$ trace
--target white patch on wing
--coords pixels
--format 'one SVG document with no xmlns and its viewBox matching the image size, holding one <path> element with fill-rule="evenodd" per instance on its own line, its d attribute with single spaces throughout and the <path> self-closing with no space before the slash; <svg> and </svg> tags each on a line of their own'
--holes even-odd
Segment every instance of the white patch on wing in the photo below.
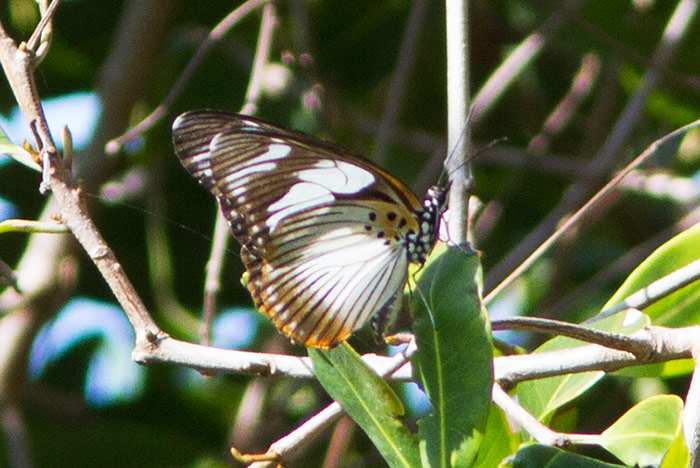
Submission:
<svg viewBox="0 0 700 468">
<path fill-rule="evenodd" d="M 267 151 L 263 152 L 252 158 L 242 161 L 240 165 L 233 166 L 234 170 L 226 175 L 223 179 L 224 184 L 223 191 L 232 193 L 236 196 L 245 192 L 244 185 L 250 181 L 250 177 L 256 174 L 272 172 L 277 169 L 278 164 L 276 161 L 284 158 L 288 156 L 292 149 L 289 145 L 281 144 L 272 144 L 267 147 Z M 228 138 L 223 133 L 221 137 L 217 135 L 212 141 L 210 146 L 211 150 L 210 152 L 214 157 L 214 167 L 217 163 L 216 159 L 222 159 L 226 145 L 226 141 L 220 141 L 220 139 Z M 219 154 L 219 158 L 215 157 Z"/>
<path fill-rule="evenodd" d="M 387 247 L 382 240 L 360 234 L 340 236 L 338 232 L 331 232 L 307 248 L 303 256 L 303 269 L 310 272 L 304 289 L 315 298 L 322 298 L 322 304 L 314 314 L 318 316 L 308 322 L 317 324 L 310 336 L 319 333 L 328 325 L 331 337 L 343 326 L 352 325 L 353 330 L 362 326 L 391 297 L 402 288 L 405 278 L 407 265 L 406 256 L 401 249 Z"/>
<path fill-rule="evenodd" d="M 352 265 L 359 265 L 371 263 L 378 257 L 385 255 L 393 249 L 384 245 L 384 240 L 369 236 L 363 233 L 359 234 L 348 233 L 346 228 L 332 230 L 316 241 L 308 246 L 305 253 L 315 257 L 323 254 L 323 262 L 329 267 L 346 267 Z"/>
<path fill-rule="evenodd" d="M 281 159 L 289 155 L 291 151 L 291 147 L 288 145 L 280 143 L 269 145 L 268 151 L 253 159 L 252 161 L 259 159 Z"/>
<path fill-rule="evenodd" d="M 322 241 L 328 240 L 336 238 L 349 236 L 354 235 L 356 231 L 349 227 L 342 227 L 331 230 L 318 238 Z"/>
<path fill-rule="evenodd" d="M 245 161 L 245 167 L 242 168 L 235 171 L 235 178 L 238 180 L 245 179 L 251 174 L 262 172 L 271 172 L 277 167 L 277 163 L 272 162 L 287 157 L 291 151 L 291 147 L 284 144 L 273 144 L 268 146 L 268 150 L 251 159 Z"/>
<path fill-rule="evenodd" d="M 335 199 L 334 194 L 354 194 L 359 192 L 376 182 L 371 172 L 353 164 L 342 161 L 320 160 L 311 168 L 298 171 L 296 176 L 300 182 L 294 184 L 284 196 L 268 207 L 269 217 L 266 222 L 267 226 L 273 231 L 285 218 L 321 205 L 332 203 Z"/>
<path fill-rule="evenodd" d="M 317 206 L 330 203 L 334 201 L 334 197 L 329 189 L 316 183 L 301 182 L 292 186 L 284 196 L 268 207 L 268 213 L 271 214 L 266 221 L 266 225 L 273 231 L 283 219 Z"/>
<path fill-rule="evenodd" d="M 356 165 L 341 161 L 322 160 L 316 163 L 313 168 L 300 171 L 297 173 L 298 179 L 322 185 L 334 193 L 345 194 L 356 194 L 376 181 L 372 173 Z"/>
<path fill-rule="evenodd" d="M 273 162 L 265 162 L 257 164 L 253 165 L 250 165 L 242 169 L 235 171 L 232 175 L 234 176 L 233 180 L 229 183 L 227 183 L 227 190 L 232 191 L 234 186 L 246 183 L 250 175 L 252 174 L 264 172 L 270 172 L 274 170 L 277 166 L 277 164 Z"/>
</svg>

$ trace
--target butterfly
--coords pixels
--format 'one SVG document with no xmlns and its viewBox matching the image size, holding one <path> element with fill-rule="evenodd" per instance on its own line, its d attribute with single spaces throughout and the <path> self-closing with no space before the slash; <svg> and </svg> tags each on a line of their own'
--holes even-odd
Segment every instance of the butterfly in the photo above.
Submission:
<svg viewBox="0 0 700 468">
<path fill-rule="evenodd" d="M 330 348 L 345 340 L 374 315 L 387 310 L 402 291 L 407 279 L 409 263 L 423 264 L 435 244 L 441 215 L 446 207 L 446 187 L 431 186 L 422 202 L 402 183 L 386 171 L 343 149 L 309 135 L 283 128 L 248 116 L 215 110 L 197 110 L 183 113 L 173 122 L 172 133 L 176 153 L 186 170 L 215 196 L 241 248 L 241 256 L 248 273 L 247 286 L 258 309 L 270 318 L 274 325 L 293 342 L 316 348 Z"/>
</svg>

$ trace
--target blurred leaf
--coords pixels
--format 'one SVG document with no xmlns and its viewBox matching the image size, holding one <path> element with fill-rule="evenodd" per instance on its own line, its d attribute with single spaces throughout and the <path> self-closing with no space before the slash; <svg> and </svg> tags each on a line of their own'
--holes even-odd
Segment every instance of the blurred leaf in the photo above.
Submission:
<svg viewBox="0 0 700 468">
<path fill-rule="evenodd" d="M 12 219 L 8 220 L 0 221 L 0 234 L 11 232 L 40 233 L 68 233 L 69 231 L 65 225 L 55 222 L 45 222 L 17 219 Z"/>
<path fill-rule="evenodd" d="M 683 401 L 676 395 L 657 395 L 646 399 L 634 406 L 599 436 L 600 444 L 628 465 L 647 466 L 658 466 L 676 438 L 681 433 L 681 415 L 683 407 Z"/>
<path fill-rule="evenodd" d="M 571 374 L 524 382 L 518 385 L 517 393 L 520 404 L 524 407 L 540 421 L 546 420 L 554 411 L 583 393 L 598 381 L 604 374 L 603 372 L 596 371 L 575 374 Z M 629 312 L 622 312 L 590 324 L 590 328 L 611 332 L 626 334 L 630 334 L 646 326 L 649 322 L 647 317 L 634 311 Z M 588 344 L 578 340 L 562 337 L 557 337 L 548 341 L 534 351 L 539 353 L 583 346 Z M 626 316 L 629 323 L 622 322 Z"/>
<path fill-rule="evenodd" d="M 417 438 L 404 425 L 399 418 L 403 413 L 403 407 L 399 399 L 387 383 L 364 364 L 359 355 L 345 342 L 330 350 L 307 349 L 314 365 L 314 370 L 320 382 L 332 398 L 340 403 L 344 410 L 364 431 L 391 467 L 413 468 L 420 465 Z"/>
<path fill-rule="evenodd" d="M 26 150 L 20 146 L 12 144 L 0 126 L 0 154 L 5 154 L 11 157 L 20 163 L 38 172 L 41 172 L 41 166 L 35 162 L 31 154 Z"/>
<path fill-rule="evenodd" d="M 660 466 L 660 468 L 667 468 L 684 467 L 688 466 L 689 460 L 689 455 L 683 435 L 683 431 L 679 431 L 676 437 L 673 441 Z"/>
<path fill-rule="evenodd" d="M 562 450 L 554 447 L 539 445 L 528 445 L 517 451 L 513 464 L 513 468 L 619 468 L 621 465 L 605 463 L 591 458 L 568 452 Z"/>
<path fill-rule="evenodd" d="M 476 456 L 484 434 L 490 406 L 493 378 L 492 347 L 489 321 L 481 302 L 481 271 L 478 256 L 456 247 L 450 247 L 426 267 L 416 289 L 412 306 L 418 350 L 412 359 L 416 374 L 433 407 L 432 412 L 419 422 L 421 441 L 421 455 L 424 466 L 440 467 L 451 466 L 470 466 Z"/>
<path fill-rule="evenodd" d="M 627 367 L 614 372 L 613 374 L 617 376 L 623 376 L 635 378 L 654 377 L 660 377 L 671 378 L 686 375 L 693 371 L 694 367 L 694 363 L 692 359 L 679 359 L 660 363 L 638 366 Z"/>
<path fill-rule="evenodd" d="M 665 243 L 657 249 L 633 271 L 618 290 L 610 299 L 603 308 L 604 310 L 617 304 L 636 291 L 640 290 L 662 277 L 700 258 L 700 222 Z M 695 282 L 686 286 L 643 310 L 651 319 L 653 324 L 671 327 L 700 323 L 700 282 Z"/>
<path fill-rule="evenodd" d="M 662 92 L 654 92 L 649 95 L 647 103 L 647 111 L 656 118 L 667 122 L 674 127 L 683 125 L 697 118 L 697 113 L 695 108 L 687 101 L 679 100 L 677 96 Z M 639 85 L 643 78 L 644 74 L 644 70 L 627 66 L 621 67 L 619 75 L 621 83 L 631 92 Z"/>
</svg>

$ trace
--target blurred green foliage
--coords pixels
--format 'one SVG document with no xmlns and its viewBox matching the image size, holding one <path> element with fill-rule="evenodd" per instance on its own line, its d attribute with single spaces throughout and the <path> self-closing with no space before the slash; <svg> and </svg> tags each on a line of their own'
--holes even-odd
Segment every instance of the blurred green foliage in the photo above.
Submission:
<svg viewBox="0 0 700 468">
<path fill-rule="evenodd" d="M 60 97 L 79 91 L 113 96 L 103 106 L 96 134 L 76 156 L 92 216 L 158 323 L 177 338 L 195 339 L 215 211 L 214 201 L 182 170 L 171 148 L 169 124 L 180 111 L 196 108 L 240 109 L 243 105 L 258 34 L 260 13 L 247 17 L 208 52 L 164 119 L 135 145 L 111 157 L 103 153 L 104 144 L 161 103 L 209 30 L 238 5 L 216 1 L 162 1 L 163 33 L 145 34 L 151 23 L 125 18 L 127 10 L 138 11 L 144 2 L 65 0 L 55 14 L 53 46 L 36 74 L 41 97 Z M 488 273 L 557 205 L 573 182 L 586 182 L 582 192 L 590 194 L 654 140 L 700 115 L 699 57 L 700 28 L 695 22 L 682 35 L 680 47 L 660 73 L 661 79 L 634 118 L 638 120 L 608 167 L 595 174 L 592 162 L 642 78 L 677 2 L 595 0 L 570 13 L 561 27 L 546 35 L 543 49 L 473 127 L 476 194 L 487 205 L 475 229 L 488 286 L 498 281 Z M 170 366 L 149 366 L 142 392 L 129 401 L 98 408 L 87 406 L 83 393 L 87 364 L 98 345 L 88 339 L 56 361 L 50 370 L 33 380 L 17 375 L 19 409 L 24 416 L 29 459 L 35 467 L 91 466 L 112 467 L 206 467 L 231 466 L 228 444 L 246 452 L 261 452 L 330 401 L 317 383 L 280 378 L 204 377 Z M 395 0 L 345 2 L 318 0 L 277 3 L 277 26 L 269 62 L 280 64 L 288 53 L 290 79 L 281 93 L 261 96 L 259 117 L 313 132 L 371 157 L 394 77 L 412 2 Z M 696 207 L 698 197 L 692 183 L 700 166 L 698 133 L 689 134 L 678 153 L 650 163 L 642 177 L 662 172 L 669 180 L 657 192 L 628 186 L 546 256 L 492 309 L 504 314 L 545 316 L 579 322 L 598 311 L 637 264 L 682 227 L 676 224 Z M 444 4 L 430 2 L 418 33 L 416 54 L 384 165 L 419 193 L 438 179 L 445 154 L 446 74 Z M 470 2 L 471 84 L 475 93 L 525 37 L 539 31 L 567 2 L 484 0 Z M 554 425 L 576 423 L 570 430 L 601 432 L 634 404 L 628 377 L 609 377 L 552 419 Z M 15 208 L 15 218 L 38 219 L 47 199 L 38 193 L 39 175 L 18 163 L 0 163 L 0 196 Z M 540 153 L 526 150 L 556 106 L 566 96 L 584 55 L 591 52 L 599 64 L 579 107 L 574 108 Z M 79 247 L 71 245 L 66 254 L 77 270 L 69 295 L 116 303 L 102 278 Z M 9 0 L 0 7 L 0 20 L 16 40 L 27 40 L 38 17 L 32 0 Z M 238 281 L 243 269 L 233 243 L 226 258 L 220 307 L 250 306 L 251 300 Z M 339 467 L 382 467 L 383 460 L 361 431 L 349 434 Z M 108 68 L 119 54 L 131 54 L 130 47 L 152 50 L 133 90 L 119 82 L 119 71 Z M 250 349 L 299 353 L 264 320 Z M 14 268 L 19 262 L 31 238 L 18 232 L 0 237 L 0 259 Z M 322 466 L 333 434 L 330 429 L 289 466 Z M 105 186 L 133 175 L 139 187 L 113 203 L 99 198 Z M 0 466 L 18 466 L 8 437 L 0 438 Z M 0 114 L 9 119 L 16 103 L 6 84 L 0 94 Z M 351 342 L 361 351 L 376 350 L 365 330 Z M 303 95 L 320 88 L 318 110 L 305 106 Z M 684 391 L 687 376 L 661 382 L 672 391 Z M 517 335 L 520 345 L 537 344 L 542 338 Z M 252 419 L 238 420 L 241 405 L 254 410 Z M 311 63 L 303 64 L 302 53 L 311 55 Z M 61 307 L 50 304 L 49 316 Z M 153 275 L 159 265 L 165 275 Z M 18 135 L 7 132 L 17 145 Z"/>
</svg>

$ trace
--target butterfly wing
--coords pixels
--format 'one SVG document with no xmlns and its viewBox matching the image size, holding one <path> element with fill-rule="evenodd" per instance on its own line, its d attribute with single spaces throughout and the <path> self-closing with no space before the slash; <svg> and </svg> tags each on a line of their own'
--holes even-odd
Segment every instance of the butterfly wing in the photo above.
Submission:
<svg viewBox="0 0 700 468">
<path fill-rule="evenodd" d="M 219 111 L 194 111 L 181 115 L 172 126 L 176 152 L 189 172 L 216 196 L 242 248 L 242 257 L 249 275 L 248 286 L 258 308 L 272 319 L 275 326 L 294 341 L 310 347 L 328 348 L 346 339 L 351 333 L 364 325 L 371 316 L 391 303 L 406 281 L 408 259 L 404 241 L 407 233 L 419 231 L 417 216 L 422 205 L 405 186 L 386 172 L 327 143 L 247 117 Z"/>
</svg>

